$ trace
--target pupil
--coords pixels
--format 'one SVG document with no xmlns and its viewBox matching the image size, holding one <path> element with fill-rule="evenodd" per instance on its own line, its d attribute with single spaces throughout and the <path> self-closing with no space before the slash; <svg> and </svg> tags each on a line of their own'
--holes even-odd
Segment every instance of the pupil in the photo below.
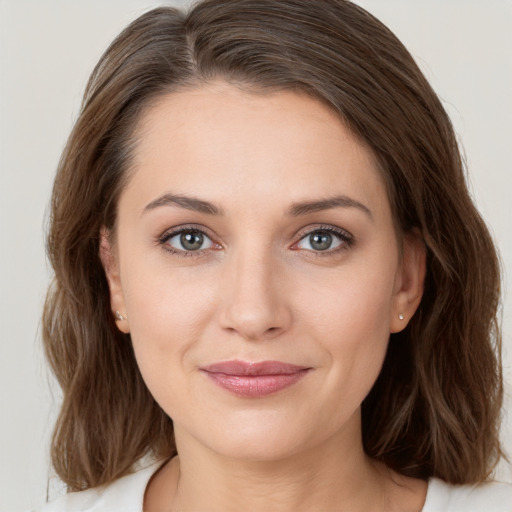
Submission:
<svg viewBox="0 0 512 512">
<path fill-rule="evenodd" d="M 315 249 L 321 251 L 329 249 L 332 243 L 332 235 L 328 233 L 324 232 L 318 232 L 311 235 L 310 240 L 311 246 Z"/>
<path fill-rule="evenodd" d="M 183 247 L 187 250 L 193 250 L 191 251 L 198 250 L 202 246 L 204 237 L 200 232 L 196 231 L 186 232 L 181 234 L 180 240 Z"/>
</svg>

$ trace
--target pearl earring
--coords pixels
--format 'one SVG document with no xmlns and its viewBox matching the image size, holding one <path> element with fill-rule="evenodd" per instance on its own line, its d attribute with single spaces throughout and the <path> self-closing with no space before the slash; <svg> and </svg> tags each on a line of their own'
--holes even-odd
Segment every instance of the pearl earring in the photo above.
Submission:
<svg viewBox="0 0 512 512">
<path fill-rule="evenodd" d="M 399 320 L 404 320 L 404 316 L 401 312 L 398 316 Z"/>
<path fill-rule="evenodd" d="M 115 314 L 116 318 L 120 321 L 127 320 L 127 318 L 126 318 L 118 311 L 116 311 Z"/>
</svg>

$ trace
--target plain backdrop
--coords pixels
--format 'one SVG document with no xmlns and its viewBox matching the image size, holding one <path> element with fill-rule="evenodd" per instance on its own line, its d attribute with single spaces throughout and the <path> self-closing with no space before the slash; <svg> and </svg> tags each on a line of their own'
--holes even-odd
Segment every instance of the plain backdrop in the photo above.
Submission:
<svg viewBox="0 0 512 512">
<path fill-rule="evenodd" d="M 40 314 L 46 287 L 50 276 L 44 253 L 44 225 L 52 181 L 59 156 L 77 113 L 87 77 L 106 46 L 127 23 L 150 8 L 163 3 L 146 0 L 0 0 L 0 328 L 0 512 L 13 512 L 30 509 L 45 500 L 48 479 L 51 472 L 48 456 L 49 438 L 60 395 L 43 361 L 40 339 Z M 512 379 L 512 228 L 512 143 L 512 0 L 359 0 L 361 4 L 387 24 L 407 46 L 435 88 L 452 118 L 468 162 L 470 186 L 479 207 L 490 227 L 501 252 L 504 269 L 504 300 L 503 304 L 505 373 L 508 384 Z M 511 421 L 507 405 L 502 437 L 509 452 L 512 444 Z M 499 476 L 512 480 L 510 467 L 501 465 Z M 509 383 L 507 399 L 510 403 Z"/>
</svg>

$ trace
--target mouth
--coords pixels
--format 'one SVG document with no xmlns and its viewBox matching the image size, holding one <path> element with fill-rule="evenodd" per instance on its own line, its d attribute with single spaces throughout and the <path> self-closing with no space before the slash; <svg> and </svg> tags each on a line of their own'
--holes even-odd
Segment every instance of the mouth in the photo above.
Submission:
<svg viewBox="0 0 512 512">
<path fill-rule="evenodd" d="M 199 369 L 217 385 L 226 390 L 241 397 L 252 398 L 259 398 L 276 393 L 295 384 L 309 373 L 313 368 L 276 361 L 250 362 L 231 360 L 213 364 Z"/>
</svg>

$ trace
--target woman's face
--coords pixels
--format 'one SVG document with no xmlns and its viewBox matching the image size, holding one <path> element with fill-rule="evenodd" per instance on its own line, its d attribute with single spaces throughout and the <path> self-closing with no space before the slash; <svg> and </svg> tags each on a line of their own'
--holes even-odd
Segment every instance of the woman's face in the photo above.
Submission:
<svg viewBox="0 0 512 512">
<path fill-rule="evenodd" d="M 138 364 L 150 392 L 174 422 L 178 446 L 193 443 L 228 456 L 264 460 L 283 457 L 331 440 L 353 444 L 360 433 L 360 404 L 376 380 L 385 355 L 390 332 L 402 329 L 418 304 L 421 293 L 423 259 L 419 244 L 406 236 L 401 258 L 385 186 L 370 151 L 358 141 L 331 111 L 315 100 L 290 92 L 257 95 L 220 83 L 166 96 L 146 113 L 140 123 L 132 175 L 119 200 L 116 242 L 112 248 L 104 237 L 101 250 L 111 289 L 112 308 L 128 319 L 118 321 L 119 329 L 130 332 Z"/>
</svg>

